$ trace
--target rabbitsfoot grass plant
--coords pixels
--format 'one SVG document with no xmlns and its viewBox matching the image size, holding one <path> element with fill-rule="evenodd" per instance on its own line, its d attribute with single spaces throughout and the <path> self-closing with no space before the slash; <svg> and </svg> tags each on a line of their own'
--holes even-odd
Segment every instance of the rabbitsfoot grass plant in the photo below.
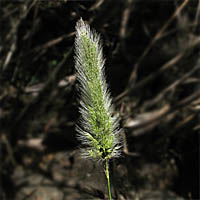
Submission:
<svg viewBox="0 0 200 200">
<path fill-rule="evenodd" d="M 119 120 L 118 116 L 113 116 L 113 107 L 111 101 L 110 95 L 108 89 L 105 78 L 104 69 L 104 61 L 100 37 L 95 31 L 90 29 L 89 25 L 85 23 L 81 18 L 76 25 L 75 54 L 75 65 L 77 78 L 79 82 L 80 98 L 80 106 L 79 110 L 81 115 L 79 122 L 76 128 L 78 133 L 78 138 L 82 144 L 81 152 L 82 156 L 86 158 L 90 158 L 96 161 L 102 161 L 104 164 L 108 188 L 109 199 L 111 199 L 110 181 L 109 174 L 109 160 L 113 158 L 119 157 L 121 152 L 121 145 L 119 133 Z"/>
</svg>

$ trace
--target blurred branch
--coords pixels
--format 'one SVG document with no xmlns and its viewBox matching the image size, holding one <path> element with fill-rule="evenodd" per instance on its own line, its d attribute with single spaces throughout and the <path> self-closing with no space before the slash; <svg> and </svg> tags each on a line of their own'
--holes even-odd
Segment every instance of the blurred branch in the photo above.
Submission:
<svg viewBox="0 0 200 200">
<path fill-rule="evenodd" d="M 104 0 L 97 0 L 89 9 L 89 11 L 93 11 L 99 8 L 100 8 L 100 7 L 104 2 Z"/>
<path fill-rule="evenodd" d="M 184 59 L 185 54 L 190 50 L 196 47 L 200 44 L 200 37 L 197 37 L 193 39 L 193 40 L 183 51 L 179 53 L 174 57 L 162 66 L 156 71 L 148 76 L 144 79 L 142 80 L 138 83 L 132 88 L 131 87 L 122 92 L 122 93 L 115 98 L 115 102 L 117 102 L 117 104 L 121 103 L 121 102 L 125 96 L 131 93 L 133 93 L 137 90 L 142 88 L 143 86 L 147 84 L 154 79 L 164 72 L 168 69 L 172 68 L 175 64 L 177 64 L 183 57 Z"/>
<path fill-rule="evenodd" d="M 7 138 L 6 134 L 2 134 L 1 136 L 1 140 L 3 144 L 5 144 L 7 152 L 8 152 L 9 157 L 6 159 L 10 159 L 11 162 L 13 166 L 17 166 L 15 165 L 17 164 L 15 159 L 14 156 L 13 150 L 8 139 Z"/>
<path fill-rule="evenodd" d="M 177 111 L 181 109 L 185 106 L 187 107 L 191 105 L 191 103 L 195 101 L 200 99 L 200 89 L 198 90 L 197 90 L 191 95 L 190 96 L 183 99 L 174 105 L 166 105 L 164 106 L 160 109 L 155 111 L 144 113 L 140 115 L 134 119 L 131 118 L 127 119 L 124 123 L 124 127 L 126 128 L 130 128 L 134 130 L 132 133 L 133 136 L 138 136 L 146 133 L 156 126 L 160 124 L 162 120 L 167 119 L 167 121 L 169 121 L 173 119 L 177 112 Z M 193 115 L 192 118 L 187 119 L 193 119 Z M 167 118 L 168 116 L 168 120 Z"/>
<path fill-rule="evenodd" d="M 29 117 L 27 116 L 32 116 L 33 118 L 33 113 L 32 111 L 40 110 L 41 105 L 45 102 L 44 100 L 49 94 L 52 90 L 52 86 L 56 86 L 58 85 L 54 83 L 59 80 L 57 80 L 57 76 L 60 71 L 62 67 L 69 57 L 71 55 L 73 47 L 72 49 L 71 47 L 65 55 L 63 59 L 54 70 L 51 74 L 44 86 L 40 87 L 42 88 L 38 96 L 35 97 L 30 104 L 27 105 L 22 111 L 14 122 L 14 124 L 12 121 L 12 124 L 11 133 L 16 134 L 16 130 L 20 131 L 20 126 L 23 125 L 24 122 L 22 121 L 26 121 Z"/>
<path fill-rule="evenodd" d="M 75 35 L 75 32 L 71 32 L 73 33 L 70 33 L 66 35 L 61 36 L 55 39 L 49 41 L 44 44 L 41 48 L 45 49 L 48 48 L 49 48 L 61 42 L 66 38 L 67 38 L 71 37 Z"/>
<path fill-rule="evenodd" d="M 124 57 L 126 58 L 130 65 L 131 62 L 130 57 L 129 59 L 128 54 L 126 50 L 127 49 L 126 47 L 125 38 L 126 40 L 127 29 L 128 23 L 132 9 L 132 5 L 133 1 L 131 0 L 127 0 L 125 3 L 125 7 L 122 13 L 121 22 L 120 30 L 119 32 L 119 36 L 121 41 L 120 41 Z"/>
<path fill-rule="evenodd" d="M 155 98 L 151 100 L 146 103 L 145 103 L 144 107 L 147 108 L 145 107 L 150 107 L 157 104 L 157 103 L 163 99 L 168 92 L 176 89 L 179 85 L 184 83 L 187 79 L 189 77 L 193 74 L 200 69 L 200 58 L 199 61 L 195 67 L 187 73 L 185 74 L 179 79 L 175 81 L 171 84 L 158 94 Z"/>
<path fill-rule="evenodd" d="M 186 5 L 189 1 L 190 0 L 184 0 L 182 4 L 177 8 L 173 14 L 163 26 L 156 34 L 152 40 L 151 41 L 151 42 L 144 51 L 144 53 L 140 56 L 138 60 L 134 66 L 134 67 L 129 78 L 129 87 L 134 87 L 137 77 L 137 73 L 139 66 L 144 58 L 149 52 L 152 48 L 155 43 L 162 37 L 162 35 L 164 32 L 169 26 L 173 21 Z"/>
<path fill-rule="evenodd" d="M 6 71 L 5 70 L 9 64 L 14 53 L 17 47 L 17 35 L 18 29 L 20 25 L 23 20 L 24 19 L 25 19 L 31 8 L 35 5 L 36 1 L 37 0 L 33 0 L 29 7 L 29 1 L 28 1 L 22 5 L 20 10 L 19 13 L 20 13 L 18 19 L 13 23 L 11 22 L 9 23 L 12 23 L 12 27 L 9 33 L 7 34 L 6 35 L 5 41 L 9 39 L 10 41 L 11 39 L 11 44 L 4 61 L 1 67 L 1 70 L 4 71 Z M 7 14 L 6 17 L 7 17 L 15 12 L 16 12 L 15 8 L 14 11 L 10 12 L 8 16 Z"/>
<path fill-rule="evenodd" d="M 38 83 L 40 84 L 30 85 L 32 86 L 27 86 L 24 90 L 25 93 L 31 93 L 34 95 L 32 96 L 37 96 L 44 88 L 46 83 Z M 58 82 L 58 87 L 63 88 L 61 87 L 66 87 L 70 85 L 74 84 L 76 78 L 75 75 L 71 75 L 69 76 L 68 76 Z"/>
<path fill-rule="evenodd" d="M 199 24 L 200 16 L 199 18 L 200 14 L 200 0 L 198 0 L 198 4 L 196 13 L 195 17 L 195 21 L 194 23 L 197 27 Z"/>
</svg>

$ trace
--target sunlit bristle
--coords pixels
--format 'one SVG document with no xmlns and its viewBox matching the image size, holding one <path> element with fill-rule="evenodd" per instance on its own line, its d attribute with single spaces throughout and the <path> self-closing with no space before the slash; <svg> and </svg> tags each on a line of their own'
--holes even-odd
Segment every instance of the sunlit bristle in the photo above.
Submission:
<svg viewBox="0 0 200 200">
<path fill-rule="evenodd" d="M 118 121 L 118 117 L 112 116 L 113 112 L 113 107 L 111 101 L 110 94 L 108 90 L 105 78 L 104 69 L 104 65 L 105 61 L 103 57 L 102 46 L 100 41 L 100 37 L 95 31 L 90 29 L 89 25 L 85 23 L 81 18 L 77 23 L 76 26 L 75 53 L 75 66 L 76 70 L 77 78 L 79 82 L 80 96 L 80 109 L 79 109 L 81 116 L 80 120 L 77 126 L 78 138 L 82 143 L 85 147 L 82 152 L 84 157 L 89 157 L 94 159 L 103 160 L 112 158 L 120 156 L 120 142 Z"/>
</svg>

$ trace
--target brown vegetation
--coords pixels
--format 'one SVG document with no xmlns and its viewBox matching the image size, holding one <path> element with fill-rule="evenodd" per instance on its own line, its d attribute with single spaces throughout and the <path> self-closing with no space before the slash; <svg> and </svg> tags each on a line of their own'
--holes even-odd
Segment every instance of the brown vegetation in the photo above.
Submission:
<svg viewBox="0 0 200 200">
<path fill-rule="evenodd" d="M 101 34 L 104 45 L 104 53 L 106 60 L 106 75 L 115 104 L 122 118 L 124 145 L 123 157 L 111 163 L 112 193 L 114 198 L 119 200 L 128 199 L 198 199 L 198 133 L 200 129 L 200 54 L 199 50 L 200 42 L 200 1 L 179 0 L 175 1 L 155 0 L 142 1 L 132 0 L 119 0 L 73 1 L 75 0 L 45 1 L 34 0 L 28 1 L 9 1 L 3 0 L 0 7 L 0 23 L 1 27 L 0 48 L 0 119 L 1 123 L 0 136 L 0 199 L 5 200 L 38 199 L 63 199 L 67 200 L 78 199 L 106 199 L 106 185 L 101 167 L 90 161 L 86 161 L 79 158 L 78 145 L 74 125 L 79 117 L 76 84 L 76 78 L 74 74 L 73 48 L 75 25 L 80 16 L 85 20 Z"/>
</svg>

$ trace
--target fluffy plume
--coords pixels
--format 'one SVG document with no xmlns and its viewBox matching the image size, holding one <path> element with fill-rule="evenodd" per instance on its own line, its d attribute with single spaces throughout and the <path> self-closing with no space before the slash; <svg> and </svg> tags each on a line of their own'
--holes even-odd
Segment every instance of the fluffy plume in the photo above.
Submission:
<svg viewBox="0 0 200 200">
<path fill-rule="evenodd" d="M 75 53 L 75 65 L 77 78 L 79 82 L 80 96 L 80 109 L 79 109 L 81 116 L 79 122 L 77 126 L 78 138 L 82 143 L 82 156 L 100 160 L 106 160 L 120 155 L 120 151 L 121 145 L 119 133 L 119 121 L 117 116 L 113 116 L 113 107 L 111 101 L 110 95 L 108 90 L 105 78 L 104 69 L 104 65 L 105 61 L 103 57 L 101 44 L 100 37 L 94 30 L 90 30 L 89 25 L 85 23 L 81 18 L 77 23 L 76 26 Z"/>
</svg>

